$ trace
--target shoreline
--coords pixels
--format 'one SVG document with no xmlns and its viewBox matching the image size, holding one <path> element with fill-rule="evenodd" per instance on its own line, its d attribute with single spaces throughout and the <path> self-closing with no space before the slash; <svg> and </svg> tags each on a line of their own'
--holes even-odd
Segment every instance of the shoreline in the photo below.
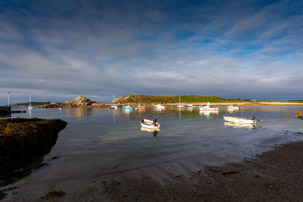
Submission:
<svg viewBox="0 0 303 202">
<path fill-rule="evenodd" d="M 303 106 L 303 103 L 297 102 L 273 102 L 263 101 L 261 102 L 240 102 L 242 103 L 236 102 L 213 102 L 209 104 L 212 106 L 227 106 L 231 105 L 236 106 L 288 106 Z M 39 106 L 38 108 L 107 108 L 113 105 L 113 103 L 92 103 L 94 104 L 86 105 L 76 105 L 56 104 L 52 104 Z M 140 105 L 144 105 L 147 107 L 154 107 L 152 106 L 160 103 L 124 103 L 122 104 L 118 103 L 117 106 L 121 108 L 122 106 L 129 105 L 133 107 L 137 107 Z M 207 104 L 207 102 L 203 102 L 189 103 L 181 102 L 183 103 L 179 103 L 183 105 L 193 104 L 194 107 Z M 164 106 L 169 107 L 175 107 L 180 104 L 178 103 L 163 103 Z"/>
<path fill-rule="evenodd" d="M 204 170 L 198 170 L 192 173 L 188 176 L 183 175 L 175 176 L 164 184 L 156 183 L 153 179 L 146 177 L 140 180 L 132 179 L 123 179 L 122 182 L 116 181 L 107 186 L 102 187 L 104 192 L 109 201 L 302 201 L 303 197 L 302 192 L 303 176 L 303 164 L 302 160 L 303 152 L 303 141 L 293 142 L 278 146 L 272 150 L 267 151 L 252 159 L 247 159 L 239 163 L 228 163 L 222 166 L 217 166 L 208 167 Z"/>
<path fill-rule="evenodd" d="M 123 173 L 110 173 L 103 176 L 78 176 L 73 179 L 42 182 L 29 186 L 17 184 L 0 188 L 0 196 L 2 195 L 4 201 L 22 201 L 26 200 L 37 201 L 76 201 L 171 201 L 302 201 L 303 197 L 302 193 L 303 175 L 303 141 L 296 141 L 276 146 L 272 149 L 261 154 L 253 158 L 246 158 L 239 162 L 227 163 L 221 166 L 210 166 L 205 168 L 196 167 L 194 171 L 187 174 L 181 174 L 166 173 L 169 177 L 164 179 L 159 176 L 150 176 L 146 172 L 143 176 L 140 170 L 134 170 Z"/>
</svg>

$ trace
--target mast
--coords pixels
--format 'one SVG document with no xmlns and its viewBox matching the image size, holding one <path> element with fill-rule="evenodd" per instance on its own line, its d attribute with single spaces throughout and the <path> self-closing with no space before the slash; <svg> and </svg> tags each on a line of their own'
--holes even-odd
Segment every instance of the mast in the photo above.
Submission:
<svg viewBox="0 0 303 202">
<path fill-rule="evenodd" d="M 8 106 L 10 106 L 10 92 L 8 92 Z"/>
<path fill-rule="evenodd" d="M 31 97 L 29 93 L 29 106 L 31 106 Z"/>
</svg>

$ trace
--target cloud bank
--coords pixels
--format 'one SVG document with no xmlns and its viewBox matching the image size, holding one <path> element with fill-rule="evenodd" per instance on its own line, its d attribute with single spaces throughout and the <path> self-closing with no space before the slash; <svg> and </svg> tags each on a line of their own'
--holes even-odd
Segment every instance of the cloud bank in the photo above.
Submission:
<svg viewBox="0 0 303 202">
<path fill-rule="evenodd" d="M 6 104 L 7 91 L 11 91 L 16 101 L 26 101 L 30 92 L 34 101 L 65 101 L 81 94 L 97 101 L 110 101 L 114 92 L 117 97 L 130 93 L 143 94 L 166 94 L 170 95 L 185 94 L 213 95 L 229 98 L 243 97 L 253 99 L 302 99 L 301 75 L 303 75 L 303 37 L 303 1 L 219 1 L 140 1 L 26 1 L 13 1 L 1 1 L 0 7 L 0 104 Z"/>
</svg>

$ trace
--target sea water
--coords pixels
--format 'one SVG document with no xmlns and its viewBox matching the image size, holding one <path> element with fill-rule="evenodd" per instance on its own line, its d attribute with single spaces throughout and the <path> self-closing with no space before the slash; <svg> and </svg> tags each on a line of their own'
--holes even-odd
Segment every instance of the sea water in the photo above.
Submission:
<svg viewBox="0 0 303 202">
<path fill-rule="evenodd" d="M 149 168 L 149 172 L 153 172 L 153 168 L 157 169 L 161 168 L 165 172 L 170 172 L 168 167 L 178 167 L 190 171 L 212 165 L 219 165 L 229 162 L 239 161 L 245 158 L 253 158 L 258 154 L 284 143 L 291 141 L 303 140 L 303 120 L 298 119 L 294 112 L 303 110 L 303 106 L 271 106 L 269 107 L 241 107 L 240 110 L 228 111 L 222 106 L 219 113 L 200 112 L 198 108 L 167 108 L 163 110 L 156 110 L 150 107 L 143 110 L 137 110 L 125 111 L 121 109 L 85 108 L 42 109 L 36 108 L 24 114 L 12 114 L 12 117 L 60 118 L 68 123 L 67 127 L 60 132 L 56 143 L 49 154 L 44 157 L 45 166 L 34 171 L 22 180 L 35 183 L 34 181 L 54 179 L 60 180 L 76 178 L 80 176 L 85 177 L 103 176 L 121 172 L 127 172 L 133 170 L 139 173 L 140 169 Z M 261 121 L 257 122 L 256 126 L 228 124 L 224 122 L 223 116 L 231 116 L 247 118 L 254 116 Z M 157 119 L 161 126 L 160 131 L 146 131 L 141 129 L 140 122 L 141 118 Z M 291 117 L 285 117 L 280 114 L 291 114 Z"/>
</svg>

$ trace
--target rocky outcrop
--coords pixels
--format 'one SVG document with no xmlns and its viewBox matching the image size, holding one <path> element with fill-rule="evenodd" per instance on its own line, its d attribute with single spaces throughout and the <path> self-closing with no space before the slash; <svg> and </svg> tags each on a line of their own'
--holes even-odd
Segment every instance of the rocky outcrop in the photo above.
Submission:
<svg viewBox="0 0 303 202">
<path fill-rule="evenodd" d="M 42 156 L 48 153 L 53 145 L 55 144 L 58 136 L 58 132 L 66 127 L 67 123 L 59 119 L 54 119 L 48 120 L 35 118 L 29 119 L 21 118 L 17 118 L 13 119 L 11 118 L 9 119 L 0 119 L 0 179 L 6 178 L 10 176 L 18 170 L 26 166 L 32 157 L 37 156 Z"/>
<path fill-rule="evenodd" d="M 39 108 L 76 108 L 81 107 L 86 108 L 97 107 L 93 105 L 97 104 L 96 103 L 96 101 L 92 101 L 89 99 L 83 96 L 80 96 L 72 100 L 67 101 L 63 103 L 52 103 L 40 106 Z M 102 105 L 104 105 L 103 103 Z"/>
<path fill-rule="evenodd" d="M 85 106 L 93 104 L 91 103 L 93 102 L 89 99 L 83 96 L 80 96 L 78 97 L 73 100 L 66 101 L 64 104 L 70 105 L 81 106 Z"/>
</svg>

